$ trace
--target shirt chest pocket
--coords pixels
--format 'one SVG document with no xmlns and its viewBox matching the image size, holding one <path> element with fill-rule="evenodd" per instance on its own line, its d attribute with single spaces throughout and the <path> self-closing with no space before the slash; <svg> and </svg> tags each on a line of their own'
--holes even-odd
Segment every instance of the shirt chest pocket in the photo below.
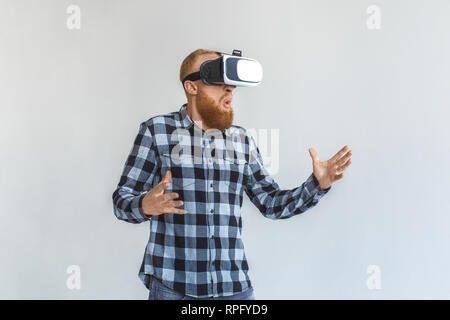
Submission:
<svg viewBox="0 0 450 320">
<path fill-rule="evenodd" d="M 195 166 L 194 157 L 187 155 L 182 154 L 178 156 L 173 156 L 170 154 L 161 154 L 160 161 L 161 159 L 161 179 L 163 179 L 167 171 L 171 170 L 172 177 L 170 185 L 168 190 L 175 190 L 194 189 L 195 183 Z"/>
<path fill-rule="evenodd" d="M 231 159 L 226 158 L 218 164 L 219 175 L 220 179 L 221 191 L 228 192 L 239 192 L 242 188 L 243 184 L 244 186 L 246 182 L 245 170 L 246 164 L 245 160 Z"/>
</svg>

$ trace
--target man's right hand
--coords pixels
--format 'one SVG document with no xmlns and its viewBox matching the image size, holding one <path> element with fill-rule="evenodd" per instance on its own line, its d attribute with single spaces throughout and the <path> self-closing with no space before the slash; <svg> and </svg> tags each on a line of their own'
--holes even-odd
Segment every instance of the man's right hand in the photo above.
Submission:
<svg viewBox="0 0 450 320">
<path fill-rule="evenodd" d="M 142 201 L 142 209 L 143 213 L 147 216 L 156 216 L 169 213 L 180 214 L 186 214 L 187 211 L 183 209 L 178 209 L 174 207 L 183 205 L 183 201 L 173 201 L 171 200 L 179 197 L 178 193 L 173 192 L 171 193 L 164 194 L 165 189 L 169 187 L 172 176 L 170 170 L 168 170 L 165 175 L 164 179 L 157 185 L 154 188 L 147 192 Z"/>
</svg>

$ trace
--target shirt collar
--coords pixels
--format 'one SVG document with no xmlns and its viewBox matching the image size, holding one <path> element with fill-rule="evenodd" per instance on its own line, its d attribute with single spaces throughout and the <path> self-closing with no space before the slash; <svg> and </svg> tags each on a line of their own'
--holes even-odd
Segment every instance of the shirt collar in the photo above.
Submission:
<svg viewBox="0 0 450 320">
<path fill-rule="evenodd" d="M 195 124 L 192 119 L 191 119 L 187 113 L 187 103 L 186 103 L 182 105 L 179 111 L 180 119 L 181 123 L 184 128 L 188 129 L 194 124 Z M 227 129 L 222 130 L 222 133 L 225 133 L 228 137 L 229 133 L 229 128 Z"/>
<path fill-rule="evenodd" d="M 187 103 L 186 103 L 182 105 L 179 111 L 180 119 L 182 126 L 187 129 L 194 123 L 187 113 Z"/>
</svg>

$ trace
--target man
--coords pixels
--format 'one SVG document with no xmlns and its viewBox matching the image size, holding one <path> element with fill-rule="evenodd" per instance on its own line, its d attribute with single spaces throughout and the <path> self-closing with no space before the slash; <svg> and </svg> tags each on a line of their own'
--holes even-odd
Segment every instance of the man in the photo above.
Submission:
<svg viewBox="0 0 450 320">
<path fill-rule="evenodd" d="M 132 223 L 150 222 L 150 236 L 140 270 L 139 277 L 149 290 L 149 299 L 254 299 L 253 289 L 248 274 L 248 265 L 241 236 L 242 219 L 241 212 L 244 190 L 252 202 L 265 217 L 272 219 L 284 219 L 300 214 L 313 207 L 330 189 L 332 184 L 343 177 L 343 173 L 351 163 L 349 147 L 345 146 L 328 161 L 320 161 L 315 150 L 309 149 L 313 164 L 313 172 L 302 185 L 290 190 L 282 190 L 264 168 L 263 161 L 254 139 L 241 127 L 233 124 L 232 94 L 235 87 L 225 84 L 213 86 L 204 84 L 201 80 L 183 81 L 188 74 L 198 71 L 203 62 L 219 58 L 221 53 L 208 50 L 198 49 L 185 58 L 181 66 L 180 76 L 188 101 L 178 111 L 153 117 L 142 123 L 118 185 L 113 194 L 114 212 L 117 218 Z"/>
</svg>

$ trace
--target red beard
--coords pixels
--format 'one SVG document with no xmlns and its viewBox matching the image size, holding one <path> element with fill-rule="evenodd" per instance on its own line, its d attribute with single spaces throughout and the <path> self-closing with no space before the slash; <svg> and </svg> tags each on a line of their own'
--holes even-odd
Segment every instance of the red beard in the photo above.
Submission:
<svg viewBox="0 0 450 320">
<path fill-rule="evenodd" d="M 203 121 L 208 128 L 213 128 L 221 130 L 221 131 L 228 128 L 232 125 L 233 121 L 233 109 L 226 110 L 219 104 L 215 102 L 212 98 L 205 94 L 201 92 L 199 92 L 196 103 L 198 113 L 199 113 Z"/>
</svg>

